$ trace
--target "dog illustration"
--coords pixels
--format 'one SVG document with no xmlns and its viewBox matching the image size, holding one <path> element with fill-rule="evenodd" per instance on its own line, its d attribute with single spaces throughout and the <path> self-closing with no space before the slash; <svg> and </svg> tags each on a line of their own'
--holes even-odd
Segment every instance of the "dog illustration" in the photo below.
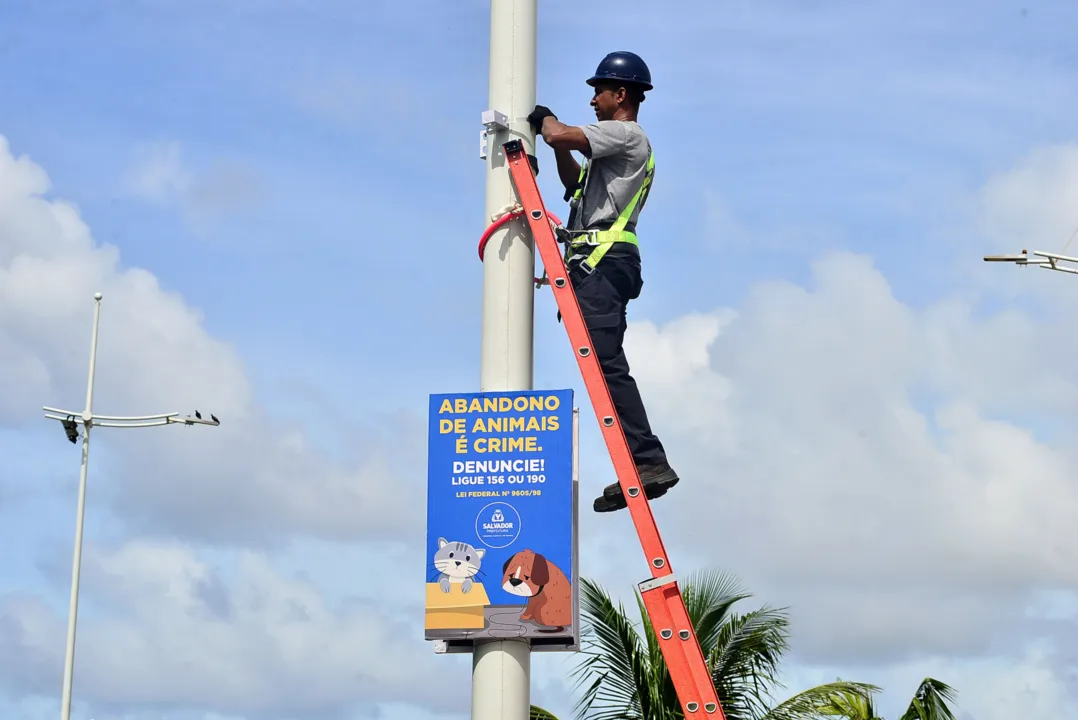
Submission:
<svg viewBox="0 0 1078 720">
<path fill-rule="evenodd" d="M 551 633 L 563 631 L 572 621 L 572 594 L 570 582 L 563 571 L 540 554 L 526 548 L 510 557 L 503 566 L 502 589 L 511 594 L 528 598 L 526 606 L 519 619 L 523 621 L 533 621 L 548 628 L 538 631 Z"/>
</svg>

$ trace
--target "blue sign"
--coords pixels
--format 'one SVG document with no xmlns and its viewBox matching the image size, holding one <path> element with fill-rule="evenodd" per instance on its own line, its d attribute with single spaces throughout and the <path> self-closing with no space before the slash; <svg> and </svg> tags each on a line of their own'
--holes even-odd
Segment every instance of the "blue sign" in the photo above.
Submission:
<svg viewBox="0 0 1078 720">
<path fill-rule="evenodd" d="M 445 394 L 431 395 L 429 415 L 427 533 L 426 638 L 468 647 L 474 640 L 528 637 L 537 649 L 574 649 L 578 636 L 578 607 L 576 585 L 576 499 L 573 474 L 573 390 Z"/>
</svg>

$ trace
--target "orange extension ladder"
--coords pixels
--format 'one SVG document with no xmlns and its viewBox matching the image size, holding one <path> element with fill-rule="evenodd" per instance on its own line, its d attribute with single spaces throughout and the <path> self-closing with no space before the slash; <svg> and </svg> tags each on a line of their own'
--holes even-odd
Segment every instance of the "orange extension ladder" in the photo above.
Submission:
<svg viewBox="0 0 1078 720">
<path fill-rule="evenodd" d="M 638 585 L 648 614 L 659 639 L 660 647 L 686 718 L 713 718 L 725 720 L 713 682 L 648 502 L 598 360 L 592 350 L 591 338 L 582 316 L 551 222 L 560 225 L 556 217 L 547 212 L 537 185 L 533 167 L 520 140 L 511 140 L 503 145 L 512 178 L 523 212 L 509 212 L 488 228 L 480 244 L 481 259 L 486 239 L 494 229 L 510 219 L 522 214 L 527 220 L 542 261 L 583 378 L 652 576 Z"/>
</svg>

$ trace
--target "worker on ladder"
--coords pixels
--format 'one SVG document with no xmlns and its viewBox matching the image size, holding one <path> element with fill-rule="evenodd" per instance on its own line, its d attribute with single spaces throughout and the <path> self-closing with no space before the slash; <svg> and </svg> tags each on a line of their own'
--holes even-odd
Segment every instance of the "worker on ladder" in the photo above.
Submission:
<svg viewBox="0 0 1078 720">
<path fill-rule="evenodd" d="M 642 289 L 641 258 L 635 233 L 637 220 L 652 184 L 654 161 L 648 137 L 636 121 L 644 93 L 652 88 L 650 71 L 642 59 L 632 52 L 612 52 L 605 57 L 587 83 L 595 89 L 591 103 L 598 121 L 584 126 L 569 126 L 559 121 L 549 108 L 538 104 L 527 120 L 554 151 L 558 173 L 572 209 L 563 232 L 569 276 L 648 499 L 660 497 L 679 480 L 667 460 L 664 447 L 652 431 L 635 381 L 632 377 L 623 347 L 628 302 L 638 297 Z M 627 506 L 620 486 L 615 481 L 594 502 L 595 512 L 611 512 Z M 574 150 L 586 157 L 582 167 L 571 154 Z"/>
</svg>

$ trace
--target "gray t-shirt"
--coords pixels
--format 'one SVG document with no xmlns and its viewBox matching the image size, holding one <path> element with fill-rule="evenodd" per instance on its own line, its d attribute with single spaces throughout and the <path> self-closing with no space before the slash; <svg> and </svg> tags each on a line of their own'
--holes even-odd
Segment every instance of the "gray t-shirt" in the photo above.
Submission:
<svg viewBox="0 0 1078 720">
<path fill-rule="evenodd" d="M 608 120 L 582 126 L 582 130 L 587 137 L 591 147 L 588 173 L 583 194 L 570 230 L 595 229 L 608 226 L 615 221 L 622 210 L 626 207 L 645 179 L 647 162 L 651 151 L 650 142 L 639 124 L 633 121 Z M 634 231 L 641 207 L 639 202 L 628 220 L 625 230 Z"/>
</svg>

